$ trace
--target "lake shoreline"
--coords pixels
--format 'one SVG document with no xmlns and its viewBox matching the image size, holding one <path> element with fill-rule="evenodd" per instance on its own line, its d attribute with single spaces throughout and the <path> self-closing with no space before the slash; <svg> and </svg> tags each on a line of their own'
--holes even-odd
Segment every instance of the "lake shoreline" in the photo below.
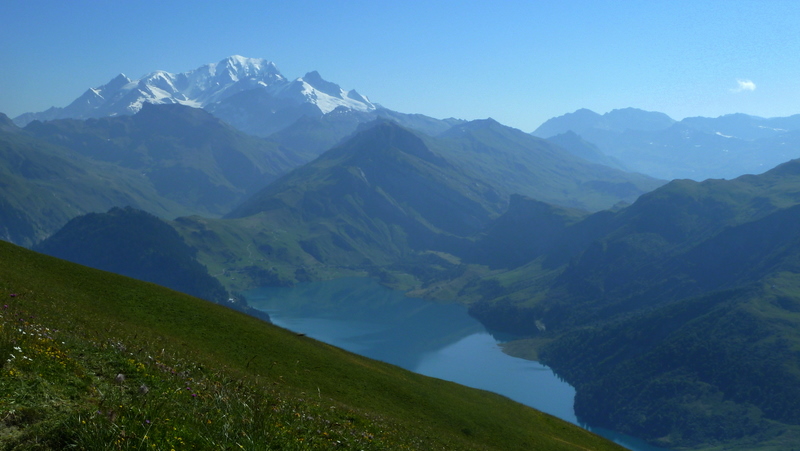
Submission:
<svg viewBox="0 0 800 451">
<path fill-rule="evenodd" d="M 536 349 L 544 344 L 541 339 L 518 339 L 500 340 L 492 334 L 459 303 L 439 303 L 412 297 L 381 285 L 376 280 L 365 278 L 345 278 L 322 282 L 312 282 L 289 287 L 264 287 L 245 292 L 251 306 L 269 314 L 274 324 L 341 348 L 422 374 L 497 393 L 595 432 L 635 451 L 665 451 L 630 437 L 580 423 L 573 410 L 575 390 L 548 367 L 536 361 Z"/>
</svg>

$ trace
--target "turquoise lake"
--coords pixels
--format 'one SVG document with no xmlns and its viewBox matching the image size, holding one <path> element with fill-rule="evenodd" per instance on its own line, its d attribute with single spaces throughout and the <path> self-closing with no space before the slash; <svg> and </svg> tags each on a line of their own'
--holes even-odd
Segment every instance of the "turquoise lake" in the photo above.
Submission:
<svg viewBox="0 0 800 451">
<path fill-rule="evenodd" d="M 407 297 L 402 293 L 385 288 L 372 279 L 360 278 L 345 278 L 331 281 L 302 284 L 291 288 L 265 287 L 244 293 L 253 307 L 269 313 L 274 324 L 361 355 L 387 362 L 421 374 L 495 392 L 603 435 L 635 451 L 654 451 L 663 449 L 650 446 L 634 438 L 606 430 L 590 428 L 579 423 L 573 411 L 575 390 L 545 366 L 535 362 L 509 356 L 501 352 L 498 339 L 490 333 L 459 304 L 443 304 Z"/>
</svg>

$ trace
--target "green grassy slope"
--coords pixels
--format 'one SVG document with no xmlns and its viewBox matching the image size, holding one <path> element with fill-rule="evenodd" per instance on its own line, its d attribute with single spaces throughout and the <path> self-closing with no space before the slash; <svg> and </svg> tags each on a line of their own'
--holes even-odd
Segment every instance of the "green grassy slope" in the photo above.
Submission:
<svg viewBox="0 0 800 451">
<path fill-rule="evenodd" d="M 576 427 L 493 394 L 418 375 L 325 345 L 231 310 L 153 285 L 79 266 L 0 242 L 0 292 L 4 298 L 0 334 L 0 443 L 5 448 L 30 449 L 60 449 L 72 445 L 82 449 L 202 448 L 211 449 L 302 449 L 343 447 L 357 449 L 545 449 L 550 450 L 615 449 L 619 447 Z"/>
</svg>

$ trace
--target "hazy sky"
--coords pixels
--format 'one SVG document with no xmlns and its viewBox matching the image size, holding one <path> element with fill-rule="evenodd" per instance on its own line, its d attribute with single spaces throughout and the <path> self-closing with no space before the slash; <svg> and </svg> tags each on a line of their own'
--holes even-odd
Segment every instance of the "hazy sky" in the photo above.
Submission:
<svg viewBox="0 0 800 451">
<path fill-rule="evenodd" d="M 655 1 L 381 1 L 155 1 L 5 0 L 0 7 L 0 111 L 10 116 L 68 104 L 89 88 L 103 85 L 120 72 L 134 79 L 156 70 L 184 72 L 235 54 L 272 60 L 287 78 L 293 79 L 313 70 L 346 89 L 353 89 L 386 107 L 402 112 L 467 119 L 490 118 L 530 132 L 547 119 L 585 107 L 601 113 L 617 108 L 632 107 L 664 112 L 677 119 L 689 116 L 716 116 L 737 112 L 769 117 L 800 114 L 800 1 Z"/>
</svg>

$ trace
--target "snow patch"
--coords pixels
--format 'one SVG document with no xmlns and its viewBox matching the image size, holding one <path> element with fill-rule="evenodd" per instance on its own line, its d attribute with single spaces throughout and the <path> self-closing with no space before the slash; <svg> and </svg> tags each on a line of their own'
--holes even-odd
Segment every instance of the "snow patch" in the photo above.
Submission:
<svg viewBox="0 0 800 451">
<path fill-rule="evenodd" d="M 779 132 L 785 132 L 789 131 L 787 129 L 775 128 L 764 126 L 758 126 L 758 128 L 771 130 Z"/>
</svg>

